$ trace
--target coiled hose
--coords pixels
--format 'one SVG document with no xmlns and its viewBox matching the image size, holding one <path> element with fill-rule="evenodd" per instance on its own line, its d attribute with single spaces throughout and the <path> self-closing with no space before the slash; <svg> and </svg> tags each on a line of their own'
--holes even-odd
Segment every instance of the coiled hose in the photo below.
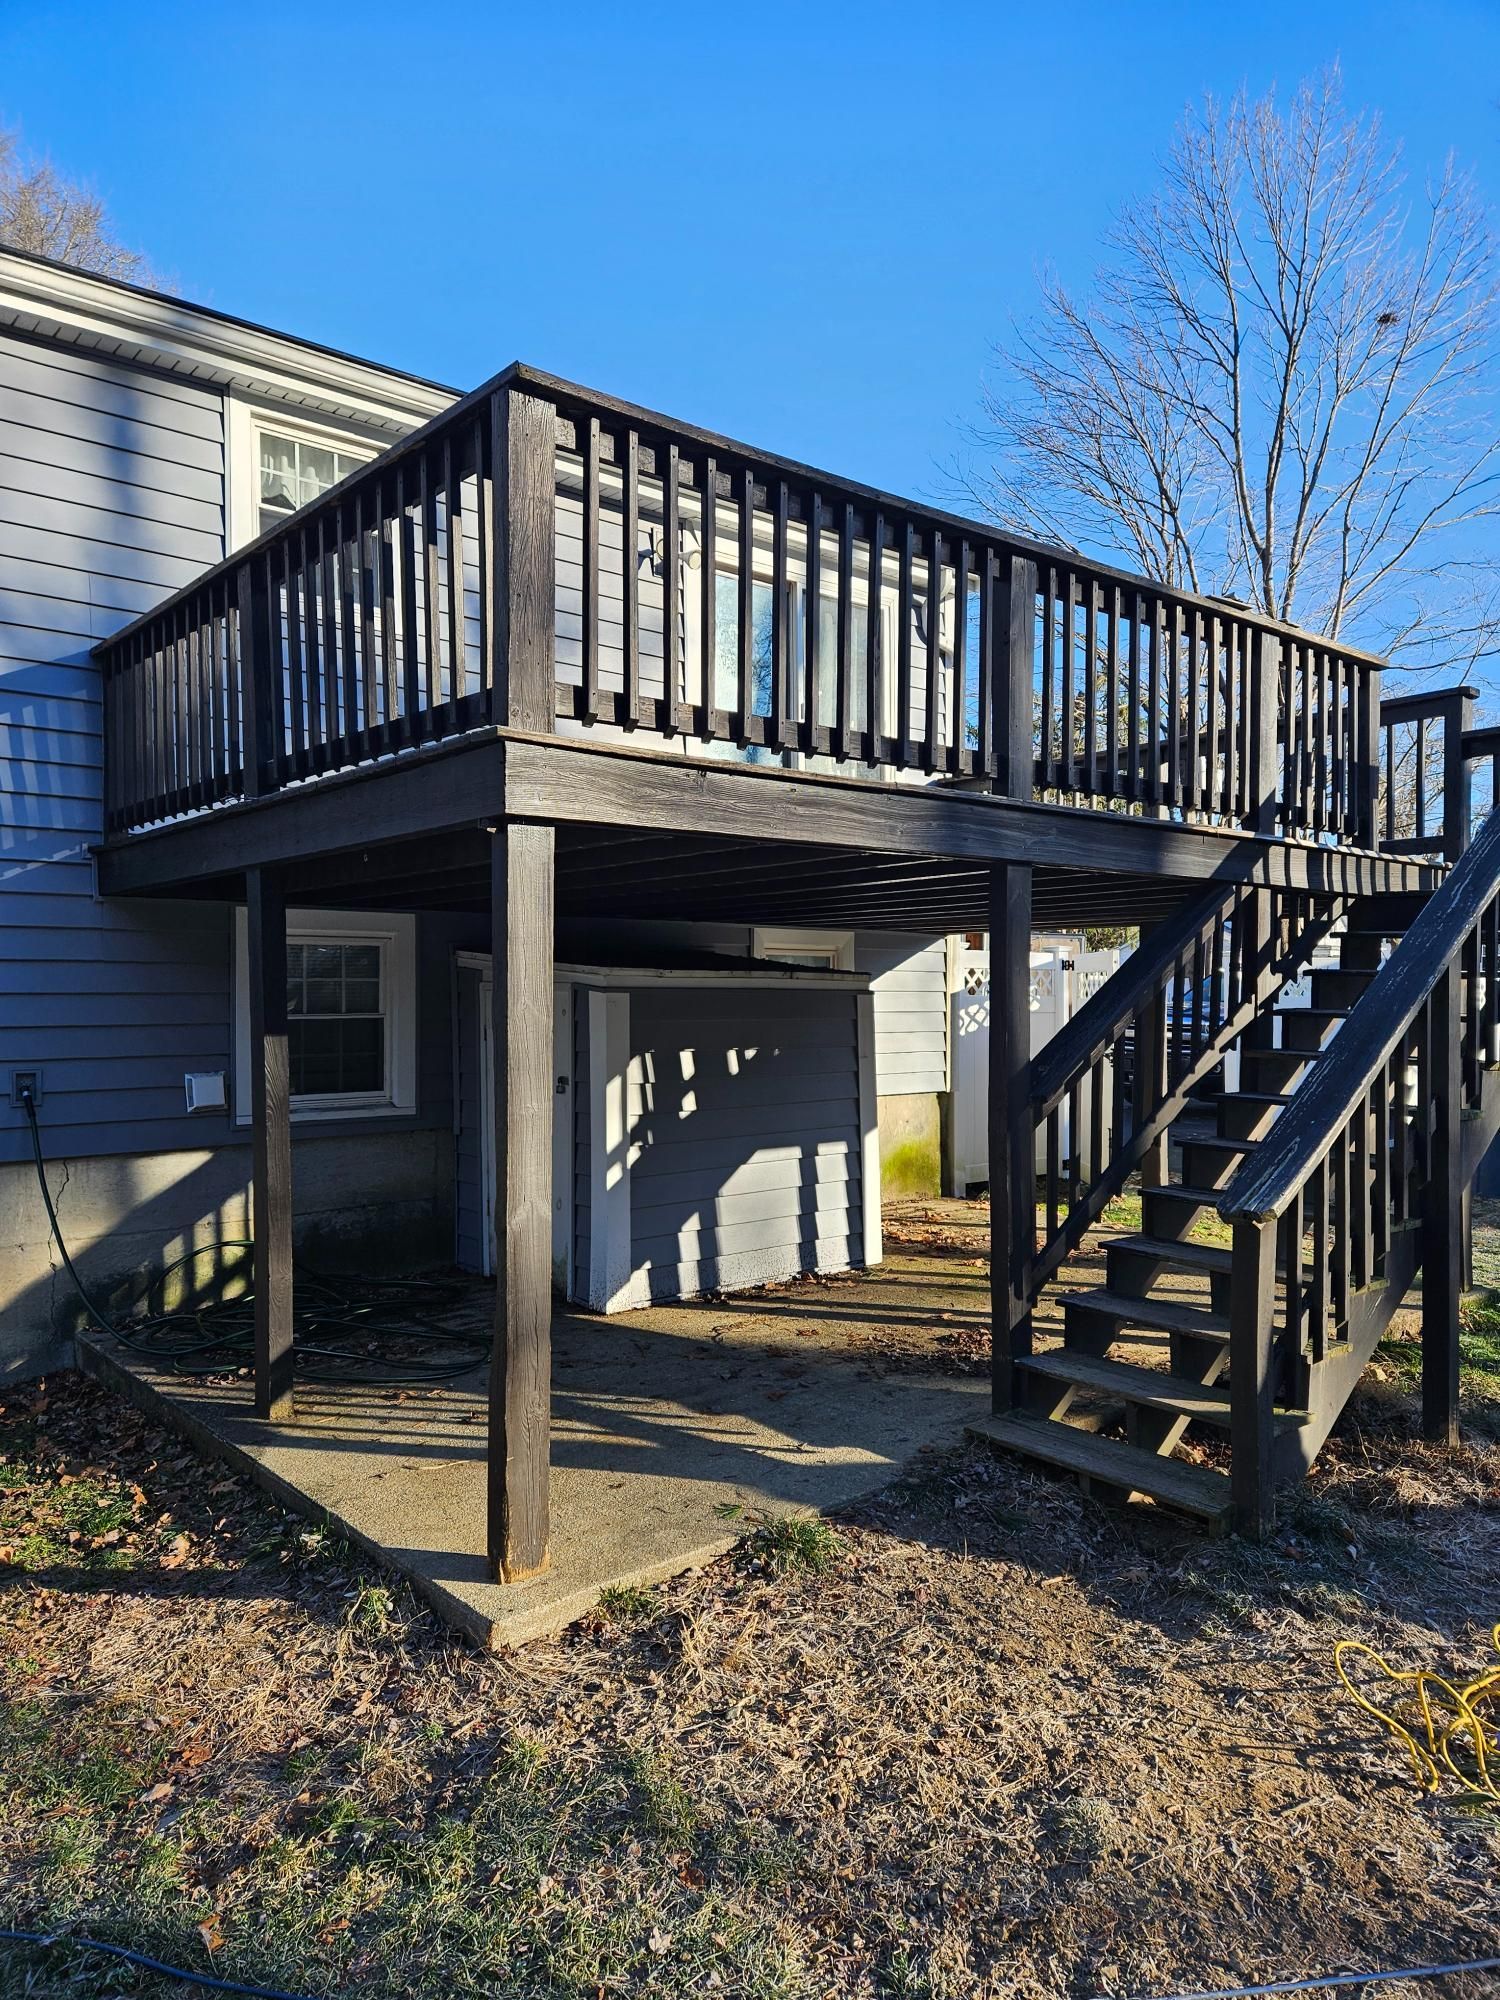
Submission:
<svg viewBox="0 0 1500 2000">
<path fill-rule="evenodd" d="M 1335 1668 L 1352 1699 L 1404 1745 L 1423 1791 L 1436 1792 L 1446 1775 L 1458 1780 L 1473 1795 L 1500 1803 L 1500 1757 L 1496 1726 L 1480 1711 L 1489 1704 L 1500 1704 L 1500 1663 L 1461 1686 L 1430 1669 L 1396 1670 L 1377 1650 L 1358 1640 L 1343 1640 L 1335 1648 Z M 1377 1704 L 1355 1683 L 1345 1661 L 1361 1655 L 1390 1683 L 1409 1692 L 1403 1712 Z M 1500 1654 L 1500 1626 L 1497 1622 L 1491 1633 L 1492 1643 Z M 1461 1745 L 1465 1751 L 1462 1764 L 1454 1755 Z"/>
</svg>

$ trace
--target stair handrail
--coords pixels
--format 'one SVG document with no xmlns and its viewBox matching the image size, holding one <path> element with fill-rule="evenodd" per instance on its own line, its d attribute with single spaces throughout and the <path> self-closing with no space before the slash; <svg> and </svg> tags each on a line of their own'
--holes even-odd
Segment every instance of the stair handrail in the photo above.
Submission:
<svg viewBox="0 0 1500 2000">
<path fill-rule="evenodd" d="M 1346 1018 L 1315 1075 L 1301 1085 L 1256 1152 L 1228 1184 L 1217 1212 L 1226 1221 L 1279 1217 L 1319 1165 L 1416 1022 L 1422 1008 L 1446 972 L 1458 967 L 1480 924 L 1500 896 L 1500 812 L 1490 812 L 1471 844 L 1445 877 Z"/>
</svg>

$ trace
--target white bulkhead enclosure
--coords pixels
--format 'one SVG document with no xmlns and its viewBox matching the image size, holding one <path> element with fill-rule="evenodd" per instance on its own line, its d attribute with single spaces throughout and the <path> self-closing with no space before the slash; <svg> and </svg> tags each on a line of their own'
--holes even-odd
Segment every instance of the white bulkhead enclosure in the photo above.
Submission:
<svg viewBox="0 0 1500 2000">
<path fill-rule="evenodd" d="M 828 970 L 777 969 L 693 972 L 559 966 L 556 987 L 553 1255 L 557 1289 L 577 1302 L 604 1312 L 879 1262 L 881 1254 L 873 1008 L 866 975 Z M 492 1162 L 488 1076 L 489 960 L 462 953 L 456 967 L 456 1256 L 460 1265 L 488 1273 L 492 1263 Z"/>
</svg>

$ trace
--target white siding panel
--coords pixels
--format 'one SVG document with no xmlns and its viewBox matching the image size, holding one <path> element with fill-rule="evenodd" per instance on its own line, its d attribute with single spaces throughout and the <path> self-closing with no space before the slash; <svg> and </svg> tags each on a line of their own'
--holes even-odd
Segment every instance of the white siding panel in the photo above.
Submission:
<svg viewBox="0 0 1500 2000">
<path fill-rule="evenodd" d="M 661 1299 L 772 1281 L 805 1271 L 845 1269 L 862 1261 L 862 1197 L 857 1034 L 853 994 L 823 989 L 741 992 L 669 987 L 631 991 L 629 1126 L 631 1140 L 632 1300 Z"/>
</svg>

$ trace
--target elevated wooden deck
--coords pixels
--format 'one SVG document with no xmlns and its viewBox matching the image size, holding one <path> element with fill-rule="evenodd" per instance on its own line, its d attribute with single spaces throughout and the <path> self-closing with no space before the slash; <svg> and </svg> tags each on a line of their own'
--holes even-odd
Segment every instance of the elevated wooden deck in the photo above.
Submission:
<svg viewBox="0 0 1500 2000">
<path fill-rule="evenodd" d="M 230 897 L 246 903 L 255 1195 L 256 1414 L 275 1420 L 291 1410 L 291 1240 L 285 917 L 286 904 L 488 912 L 491 938 L 496 1311 L 488 1454 L 488 1561 L 499 1580 L 520 1585 L 547 1567 L 553 954 L 559 924 L 599 916 L 988 931 L 996 942 L 989 1095 L 995 1409 L 1010 1410 L 1039 1261 L 1033 1219 L 1037 1121 L 1048 1131 L 1048 1228 L 1061 1243 L 1128 1169 L 1158 1166 L 1183 1083 L 1164 1054 L 1189 1032 L 1191 1081 L 1258 1017 L 1288 950 L 1363 899 L 1428 894 L 1468 840 L 1472 690 L 1404 699 L 1381 713 L 1379 660 L 1325 639 L 766 454 L 516 365 L 98 649 L 104 670 L 106 839 L 97 857 L 104 894 Z M 1032 924 L 1154 922 L 1178 912 L 1124 981 L 1074 1018 L 1068 1075 L 1032 1085 L 1026 972 Z M 1071 1103 L 1066 1223 L 1056 1116 Z M 1123 1090 L 1125 1045 L 1157 1054 L 1135 1066 L 1133 1116 Z M 1270 1447 L 1245 1458 L 1262 1481 Z"/>
</svg>

